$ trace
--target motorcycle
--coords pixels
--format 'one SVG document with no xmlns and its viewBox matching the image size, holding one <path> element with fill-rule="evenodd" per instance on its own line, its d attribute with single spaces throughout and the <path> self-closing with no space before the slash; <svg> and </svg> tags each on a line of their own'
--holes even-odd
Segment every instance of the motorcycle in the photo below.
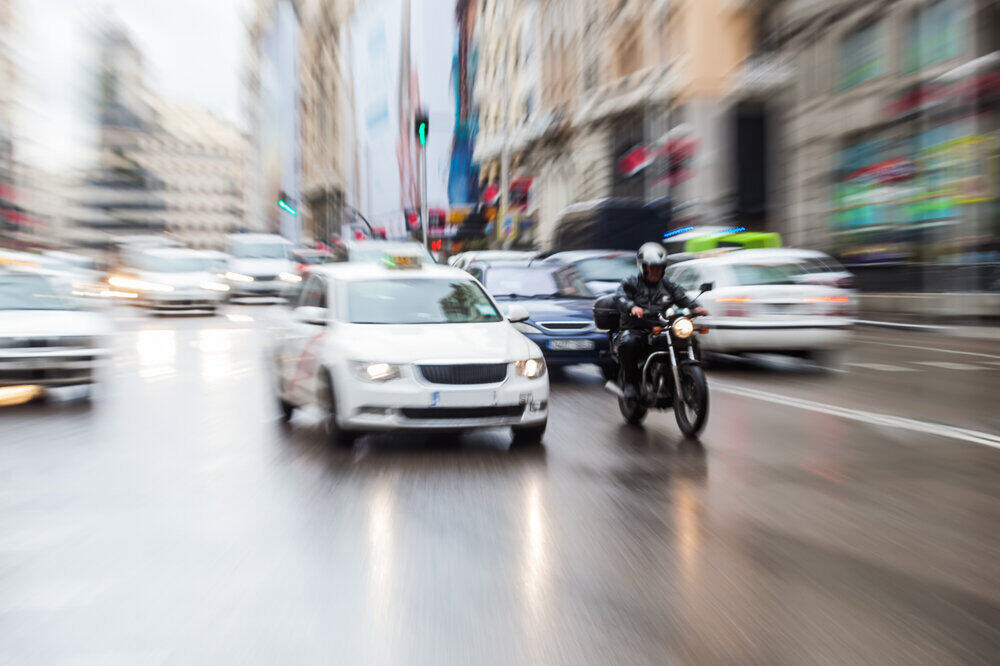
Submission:
<svg viewBox="0 0 1000 666">
<path fill-rule="evenodd" d="M 694 317 L 690 310 L 663 303 L 661 307 L 645 313 L 644 319 L 652 326 L 647 333 L 650 352 L 641 363 L 639 395 L 634 399 L 627 399 L 622 388 L 624 373 L 616 353 L 613 357 L 618 380 L 605 383 L 605 389 L 617 396 L 620 410 L 626 422 L 633 425 L 640 424 L 650 409 L 673 409 L 678 426 L 685 436 L 696 437 L 705 426 L 708 414 L 708 387 L 701 364 L 696 334 L 708 332 L 706 327 L 695 327 Z M 619 325 L 618 311 L 612 295 L 599 298 L 594 307 L 595 324 L 607 332 L 611 343 Z M 711 283 L 702 284 L 701 293 L 711 290 Z"/>
</svg>

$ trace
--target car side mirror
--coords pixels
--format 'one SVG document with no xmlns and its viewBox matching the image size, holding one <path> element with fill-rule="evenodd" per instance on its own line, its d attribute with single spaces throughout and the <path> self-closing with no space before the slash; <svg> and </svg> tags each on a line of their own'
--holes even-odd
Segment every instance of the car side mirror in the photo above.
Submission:
<svg viewBox="0 0 1000 666">
<path fill-rule="evenodd" d="M 325 326 L 328 324 L 327 313 L 327 308 L 312 306 L 301 306 L 294 309 L 293 316 L 296 321 L 307 324 Z"/>
<path fill-rule="evenodd" d="M 529 319 L 530 316 L 527 310 L 522 306 L 518 304 L 513 304 L 508 308 L 507 315 L 507 319 L 512 323 L 524 322 Z"/>
<path fill-rule="evenodd" d="M 714 282 L 705 282 L 700 285 L 700 289 L 701 293 L 712 291 L 714 286 Z"/>
</svg>

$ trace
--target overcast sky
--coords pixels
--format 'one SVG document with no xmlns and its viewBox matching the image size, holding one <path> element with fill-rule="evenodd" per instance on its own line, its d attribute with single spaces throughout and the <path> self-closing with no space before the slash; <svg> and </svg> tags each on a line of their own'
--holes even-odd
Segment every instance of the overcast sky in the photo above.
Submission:
<svg viewBox="0 0 1000 666">
<path fill-rule="evenodd" d="M 75 0 L 13 0 L 17 13 L 16 35 L 22 83 L 18 96 L 22 108 L 17 121 L 23 141 L 19 149 L 25 159 L 57 172 L 81 166 L 82 147 L 90 134 L 85 122 L 85 97 L 91 59 L 87 41 L 88 31 L 106 17 L 114 16 L 125 26 L 146 59 L 147 85 L 167 98 L 194 102 L 243 127 L 240 109 L 240 75 L 244 55 L 245 35 L 243 21 L 248 0 L 106 0 L 92 3 Z"/>
</svg>

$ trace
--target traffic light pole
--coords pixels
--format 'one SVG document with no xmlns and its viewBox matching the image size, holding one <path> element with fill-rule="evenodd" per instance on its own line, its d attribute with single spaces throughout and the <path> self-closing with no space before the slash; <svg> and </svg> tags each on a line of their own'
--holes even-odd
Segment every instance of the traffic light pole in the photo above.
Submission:
<svg viewBox="0 0 1000 666">
<path fill-rule="evenodd" d="M 425 247 L 428 248 L 428 216 L 427 193 L 427 165 L 426 146 L 420 147 L 421 157 L 421 166 L 420 170 L 421 178 L 421 195 L 420 210 L 422 233 L 422 241 Z"/>
</svg>

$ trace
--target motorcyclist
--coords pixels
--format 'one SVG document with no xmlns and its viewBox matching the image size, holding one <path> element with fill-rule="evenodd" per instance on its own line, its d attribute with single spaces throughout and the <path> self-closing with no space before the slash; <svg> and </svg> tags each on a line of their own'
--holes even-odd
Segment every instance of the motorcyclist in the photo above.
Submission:
<svg viewBox="0 0 1000 666">
<path fill-rule="evenodd" d="M 639 247 L 636 259 L 638 275 L 624 279 L 619 285 L 615 296 L 621 319 L 620 332 L 615 341 L 617 355 L 623 369 L 624 391 L 626 399 L 634 399 L 638 396 L 640 380 L 639 361 L 648 354 L 647 334 L 656 324 L 642 318 L 649 311 L 664 307 L 664 296 L 668 299 L 666 304 L 692 309 L 695 314 L 704 315 L 708 312 L 687 296 L 681 287 L 664 277 L 664 271 L 667 264 L 667 252 L 660 243 L 650 242 Z"/>
</svg>

